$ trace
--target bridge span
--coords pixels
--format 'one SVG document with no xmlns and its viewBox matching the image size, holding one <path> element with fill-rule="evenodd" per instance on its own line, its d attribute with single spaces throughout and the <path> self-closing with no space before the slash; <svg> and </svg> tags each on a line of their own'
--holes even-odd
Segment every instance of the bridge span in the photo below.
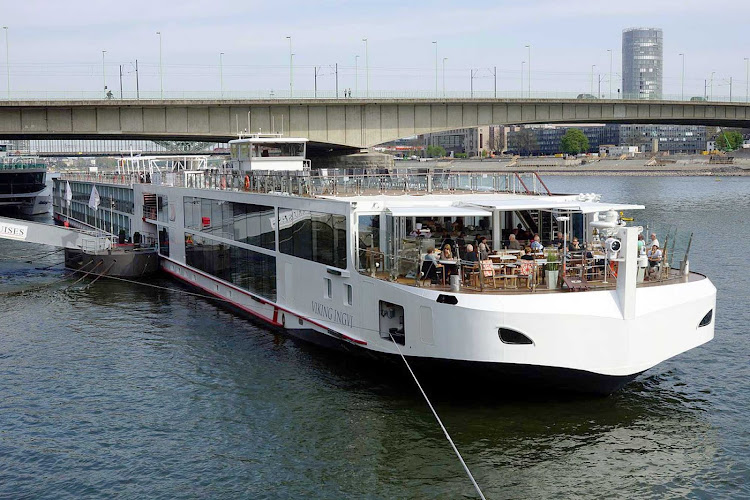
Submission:
<svg viewBox="0 0 750 500">
<path fill-rule="evenodd" d="M 485 125 L 549 123 L 630 123 L 711 125 L 727 127 L 750 127 L 750 104 L 733 102 L 705 102 L 579 99 L 317 99 L 221 100 L 93 100 L 71 101 L 0 101 L 0 138 L 19 139 L 45 138 L 136 139 L 225 142 L 236 137 L 238 132 L 283 132 L 287 136 L 308 137 L 312 149 L 359 149 L 418 134 Z"/>
</svg>

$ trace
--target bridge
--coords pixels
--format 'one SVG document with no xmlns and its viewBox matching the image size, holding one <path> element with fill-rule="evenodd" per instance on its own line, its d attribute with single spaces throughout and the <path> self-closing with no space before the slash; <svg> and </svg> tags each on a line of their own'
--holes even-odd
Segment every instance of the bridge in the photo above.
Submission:
<svg viewBox="0 0 750 500">
<path fill-rule="evenodd" d="M 476 98 L 442 99 L 434 98 L 355 99 L 296 99 L 210 100 L 197 99 L 153 100 L 0 101 L 0 138 L 17 139 L 48 138 L 115 139 L 139 139 L 183 141 L 225 142 L 237 137 L 238 132 L 282 132 L 286 136 L 307 137 L 313 150 L 355 150 L 418 134 L 485 125 L 552 123 L 617 123 L 711 125 L 726 127 L 750 127 L 750 103 L 690 101 L 662 101 L 586 99 L 510 99 Z"/>
</svg>

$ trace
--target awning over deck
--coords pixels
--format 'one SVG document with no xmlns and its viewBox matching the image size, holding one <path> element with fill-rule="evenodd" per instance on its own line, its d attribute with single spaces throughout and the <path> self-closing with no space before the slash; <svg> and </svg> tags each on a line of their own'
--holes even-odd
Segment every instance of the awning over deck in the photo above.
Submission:
<svg viewBox="0 0 750 500">
<path fill-rule="evenodd" d="M 491 212 L 482 208 L 470 206 L 405 206 L 401 207 L 395 206 L 389 206 L 388 210 L 393 216 L 404 217 L 455 217 L 478 216 L 492 216 Z"/>
<path fill-rule="evenodd" d="M 503 201 L 489 200 L 486 201 L 482 200 L 469 204 L 463 204 L 462 207 L 475 207 L 490 210 L 508 211 L 523 210 L 568 210 L 585 213 L 604 212 L 611 210 L 619 211 L 626 210 L 640 210 L 646 208 L 642 205 L 586 201 L 581 201 L 569 199 L 543 199 L 536 198 L 532 199 L 519 199 Z"/>
</svg>

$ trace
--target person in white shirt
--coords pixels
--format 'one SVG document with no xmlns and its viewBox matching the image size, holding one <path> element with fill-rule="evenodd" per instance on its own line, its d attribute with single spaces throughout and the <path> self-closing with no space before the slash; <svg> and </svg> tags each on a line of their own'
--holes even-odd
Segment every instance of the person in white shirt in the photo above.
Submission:
<svg viewBox="0 0 750 500">
<path fill-rule="evenodd" d="M 650 236 L 650 242 L 648 243 L 648 247 L 651 248 L 655 245 L 658 247 L 660 247 L 660 243 L 658 239 L 657 240 L 656 235 L 655 233 L 651 233 Z"/>
</svg>

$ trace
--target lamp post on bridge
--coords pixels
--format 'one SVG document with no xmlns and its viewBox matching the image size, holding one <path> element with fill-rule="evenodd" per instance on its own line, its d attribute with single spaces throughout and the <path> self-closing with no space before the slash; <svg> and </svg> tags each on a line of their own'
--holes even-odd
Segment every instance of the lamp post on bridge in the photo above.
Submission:
<svg viewBox="0 0 750 500">
<path fill-rule="evenodd" d="M 681 101 L 684 101 L 684 84 L 685 64 L 685 54 L 683 53 L 678 54 L 681 56 L 682 60 L 681 84 Z"/>
<path fill-rule="evenodd" d="M 436 99 L 439 94 L 438 93 L 438 48 L 437 41 L 435 41 L 431 42 L 435 45 L 435 93 Z"/>
<path fill-rule="evenodd" d="M 106 73 L 105 75 L 105 55 L 107 51 L 106 50 L 102 50 L 102 72 L 104 97 L 106 98 L 107 96 Z"/>
<path fill-rule="evenodd" d="M 366 75 L 366 98 L 369 98 L 369 60 L 368 39 L 363 37 L 362 41 L 364 42 L 365 48 Z"/>
<path fill-rule="evenodd" d="M 528 49 L 528 94 L 529 100 L 531 97 L 531 45 L 529 44 L 524 46 Z"/>
<path fill-rule="evenodd" d="M 5 31 L 6 57 L 6 62 L 7 84 L 7 99 L 10 100 L 10 79 L 9 58 L 9 54 L 8 31 L 8 27 L 3 25 L 3 30 Z"/>
<path fill-rule="evenodd" d="M 160 89 L 160 99 L 164 100 L 163 99 L 163 75 L 162 52 L 162 33 L 159 31 L 156 32 L 159 38 L 159 67 Z"/>
<path fill-rule="evenodd" d="M 293 96 L 293 63 L 292 44 L 292 40 L 291 36 L 285 36 L 287 37 L 285 38 L 289 40 L 289 45 L 290 61 L 289 65 L 290 71 L 289 82 L 290 94 L 290 98 L 294 97 Z"/>
<path fill-rule="evenodd" d="M 219 61 L 220 83 L 220 96 L 223 100 L 224 95 L 223 88 L 223 58 L 224 52 L 220 52 L 219 57 Z"/>
</svg>

